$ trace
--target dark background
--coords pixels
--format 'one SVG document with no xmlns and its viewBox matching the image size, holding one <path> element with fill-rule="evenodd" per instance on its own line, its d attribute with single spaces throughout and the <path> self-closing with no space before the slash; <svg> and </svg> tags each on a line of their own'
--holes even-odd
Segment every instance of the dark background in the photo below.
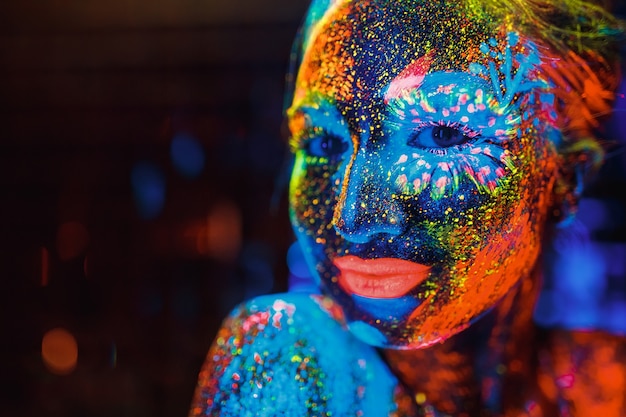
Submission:
<svg viewBox="0 0 626 417">
<path fill-rule="evenodd" d="M 307 2 L 303 0 L 252 1 L 248 0 L 134 0 L 3 1 L 0 12 L 0 416 L 186 416 L 201 363 L 223 317 L 240 301 L 259 294 L 286 290 L 288 274 L 286 254 L 292 240 L 287 213 L 282 114 L 284 84 L 291 44 Z M 624 285 L 625 267 L 624 184 L 623 120 L 625 107 L 622 94 L 620 115 L 606 125 L 607 137 L 617 139 L 609 163 L 586 197 L 584 214 L 598 259 L 606 268 L 604 281 L 595 277 L 572 293 L 573 301 L 592 290 L 595 305 L 615 298 L 618 317 Z M 78 361 L 67 373 L 42 358 L 42 337 L 55 327 L 65 329 L 78 344 Z M 562 316 L 546 307 L 539 316 L 545 324 L 565 323 Z M 549 291 L 564 290 L 548 279 Z"/>
<path fill-rule="evenodd" d="M 186 416 L 201 363 L 222 319 L 237 302 L 258 294 L 287 289 L 286 251 L 292 240 L 283 183 L 277 186 L 285 149 L 281 130 L 284 80 L 293 39 L 307 3 L 302 0 L 245 1 L 175 0 L 131 1 L 129 0 L 4 1 L 0 5 L 0 321 L 0 416 Z M 42 361 L 42 338 L 49 330 L 61 327 L 72 335 L 78 344 L 78 362 L 67 376 Z"/>
</svg>

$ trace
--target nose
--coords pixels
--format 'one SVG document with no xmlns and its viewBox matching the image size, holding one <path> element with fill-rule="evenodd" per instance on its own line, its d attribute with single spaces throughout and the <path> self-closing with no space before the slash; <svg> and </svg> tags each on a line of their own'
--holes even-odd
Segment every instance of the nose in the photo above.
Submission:
<svg viewBox="0 0 626 417">
<path fill-rule="evenodd" d="M 336 231 L 345 239 L 354 243 L 364 243 L 369 241 L 376 235 L 385 234 L 393 236 L 399 235 L 403 231 L 405 218 L 401 203 L 394 193 L 395 188 L 386 175 L 385 165 L 378 155 L 359 150 L 346 169 L 344 176 L 338 201 L 334 211 L 333 224 Z"/>
</svg>

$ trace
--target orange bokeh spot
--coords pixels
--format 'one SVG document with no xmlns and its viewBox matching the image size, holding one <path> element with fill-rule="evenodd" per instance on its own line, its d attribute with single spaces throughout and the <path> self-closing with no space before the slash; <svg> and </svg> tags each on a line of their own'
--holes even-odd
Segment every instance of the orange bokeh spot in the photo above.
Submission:
<svg viewBox="0 0 626 417">
<path fill-rule="evenodd" d="M 223 261 L 231 261 L 235 259 L 241 247 L 242 235 L 242 223 L 240 210 L 235 204 L 228 201 L 223 201 L 214 207 L 207 217 L 206 222 L 206 226 L 197 228 L 197 236 L 196 247 L 198 252 Z"/>
<path fill-rule="evenodd" d="M 61 328 L 56 328 L 47 332 L 42 339 L 42 348 L 41 352 L 43 361 L 47 368 L 53 373 L 60 375 L 66 375 L 72 372 L 76 367 L 78 356 L 78 348 L 76 340 L 73 335 L 66 330 Z"/>
</svg>

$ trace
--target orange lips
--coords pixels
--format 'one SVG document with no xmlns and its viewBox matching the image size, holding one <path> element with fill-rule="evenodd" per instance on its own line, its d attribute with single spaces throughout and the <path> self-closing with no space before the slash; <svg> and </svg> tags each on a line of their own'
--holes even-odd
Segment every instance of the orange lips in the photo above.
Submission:
<svg viewBox="0 0 626 417">
<path fill-rule="evenodd" d="M 363 259 L 356 256 L 349 255 L 334 259 L 334 264 L 340 271 L 338 284 L 345 290 L 350 293 L 369 298 L 396 298 L 405 294 L 428 277 L 430 270 L 429 266 L 394 258 Z"/>
</svg>

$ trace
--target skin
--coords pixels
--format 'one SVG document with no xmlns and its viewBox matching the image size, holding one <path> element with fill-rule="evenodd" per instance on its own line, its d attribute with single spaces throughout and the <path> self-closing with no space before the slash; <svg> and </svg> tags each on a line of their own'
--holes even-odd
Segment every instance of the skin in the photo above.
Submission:
<svg viewBox="0 0 626 417">
<path fill-rule="evenodd" d="M 300 245 L 324 295 L 282 294 L 254 299 L 238 307 L 225 321 L 206 359 L 189 416 L 260 415 L 527 416 L 626 416 L 626 345 L 623 338 L 594 331 L 552 331 L 535 329 L 531 315 L 540 289 L 542 245 L 550 216 L 562 203 L 565 181 L 555 184 L 564 163 L 556 149 L 562 124 L 554 102 L 569 116 L 587 109 L 565 80 L 591 79 L 591 70 L 581 60 L 557 73 L 550 50 L 497 19 L 483 19 L 451 1 L 368 1 L 335 3 L 305 34 L 303 55 L 288 116 L 295 158 L 290 189 L 291 220 Z"/>
<path fill-rule="evenodd" d="M 412 12 L 404 15 L 406 3 L 392 5 L 363 2 L 335 7 L 313 31 L 297 78 L 294 99 L 289 115 L 295 158 L 290 190 L 291 218 L 299 241 L 324 292 L 341 304 L 353 333 L 371 345 L 404 349 L 426 347 L 451 337 L 483 315 L 530 274 L 537 261 L 550 204 L 558 157 L 545 133 L 551 125 L 551 102 L 541 102 L 549 87 L 540 79 L 540 63 L 531 44 L 506 28 L 467 20 L 461 8 L 444 7 L 432 2 L 410 4 Z M 475 70 L 493 65 L 500 76 L 495 82 L 488 72 Z M 503 54 L 500 60 L 490 58 L 489 49 Z M 520 59 L 503 56 L 507 48 Z M 385 54 L 372 54 L 371 45 Z M 462 30 L 446 31 L 446 24 Z"/>
</svg>

